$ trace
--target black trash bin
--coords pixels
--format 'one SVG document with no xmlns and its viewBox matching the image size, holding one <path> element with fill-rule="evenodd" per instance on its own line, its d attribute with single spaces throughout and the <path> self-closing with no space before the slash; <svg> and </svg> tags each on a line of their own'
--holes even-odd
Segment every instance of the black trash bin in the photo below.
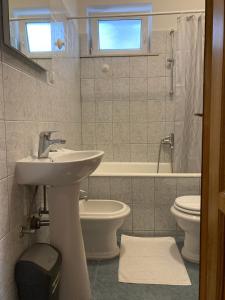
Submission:
<svg viewBox="0 0 225 300">
<path fill-rule="evenodd" d="M 18 291 L 19 300 L 59 300 L 59 293 L 60 273 L 62 260 L 60 252 L 49 244 L 38 243 L 35 244 L 24 252 L 16 264 L 15 275 Z"/>
</svg>

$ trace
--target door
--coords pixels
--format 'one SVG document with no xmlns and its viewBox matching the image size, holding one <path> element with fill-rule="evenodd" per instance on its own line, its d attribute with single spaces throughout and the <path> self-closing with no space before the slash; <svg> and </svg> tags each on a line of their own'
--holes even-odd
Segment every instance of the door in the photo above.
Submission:
<svg viewBox="0 0 225 300">
<path fill-rule="evenodd" d="M 224 0 L 206 0 L 206 36 L 205 59 L 204 88 L 204 106 L 203 129 L 203 149 L 202 208 L 201 231 L 201 253 L 200 276 L 200 300 L 225 300 L 225 229 L 225 69 L 224 14 Z"/>
</svg>

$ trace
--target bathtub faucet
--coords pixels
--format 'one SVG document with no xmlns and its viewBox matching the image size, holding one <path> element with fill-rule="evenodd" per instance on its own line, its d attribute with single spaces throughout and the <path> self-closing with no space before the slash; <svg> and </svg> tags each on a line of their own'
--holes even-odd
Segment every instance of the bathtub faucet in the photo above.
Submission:
<svg viewBox="0 0 225 300">
<path fill-rule="evenodd" d="M 157 166 L 157 173 L 159 173 L 160 160 L 161 156 L 162 145 L 169 145 L 170 149 L 170 156 L 171 170 L 172 174 L 173 172 L 173 160 L 174 144 L 174 133 L 171 133 L 171 134 L 161 139 L 161 141 L 159 147 L 158 159 Z"/>
<path fill-rule="evenodd" d="M 80 190 L 79 200 L 83 200 L 88 201 L 88 193 L 86 191 L 82 190 Z"/>
<path fill-rule="evenodd" d="M 171 133 L 171 134 L 167 136 L 161 140 L 161 144 L 166 144 L 170 145 L 171 149 L 175 148 L 174 147 L 174 133 Z"/>
</svg>

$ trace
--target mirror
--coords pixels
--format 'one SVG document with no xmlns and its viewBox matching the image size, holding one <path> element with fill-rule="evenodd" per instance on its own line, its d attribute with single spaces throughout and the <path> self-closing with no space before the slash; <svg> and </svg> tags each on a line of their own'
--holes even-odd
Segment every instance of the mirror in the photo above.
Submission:
<svg viewBox="0 0 225 300">
<path fill-rule="evenodd" d="M 51 9 L 50 0 L 19 0 L 2 0 L 3 12 L 4 43 L 8 46 L 15 49 L 26 57 L 42 67 L 44 69 L 51 72 L 52 66 L 52 60 L 54 56 L 62 55 L 65 51 L 65 29 L 64 22 L 53 20 L 54 11 Z"/>
</svg>

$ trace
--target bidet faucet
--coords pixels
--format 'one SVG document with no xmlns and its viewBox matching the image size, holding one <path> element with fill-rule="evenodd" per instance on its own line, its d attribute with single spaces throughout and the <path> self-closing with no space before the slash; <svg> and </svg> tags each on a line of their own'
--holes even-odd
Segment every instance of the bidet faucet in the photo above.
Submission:
<svg viewBox="0 0 225 300">
<path fill-rule="evenodd" d="M 52 133 L 58 132 L 56 131 L 44 131 L 39 134 L 39 141 L 38 156 L 39 160 L 41 158 L 48 158 L 49 152 L 51 151 L 51 147 L 52 145 L 61 144 L 65 144 L 66 142 L 66 140 L 60 139 L 52 139 L 51 141 L 51 137 Z"/>
</svg>

